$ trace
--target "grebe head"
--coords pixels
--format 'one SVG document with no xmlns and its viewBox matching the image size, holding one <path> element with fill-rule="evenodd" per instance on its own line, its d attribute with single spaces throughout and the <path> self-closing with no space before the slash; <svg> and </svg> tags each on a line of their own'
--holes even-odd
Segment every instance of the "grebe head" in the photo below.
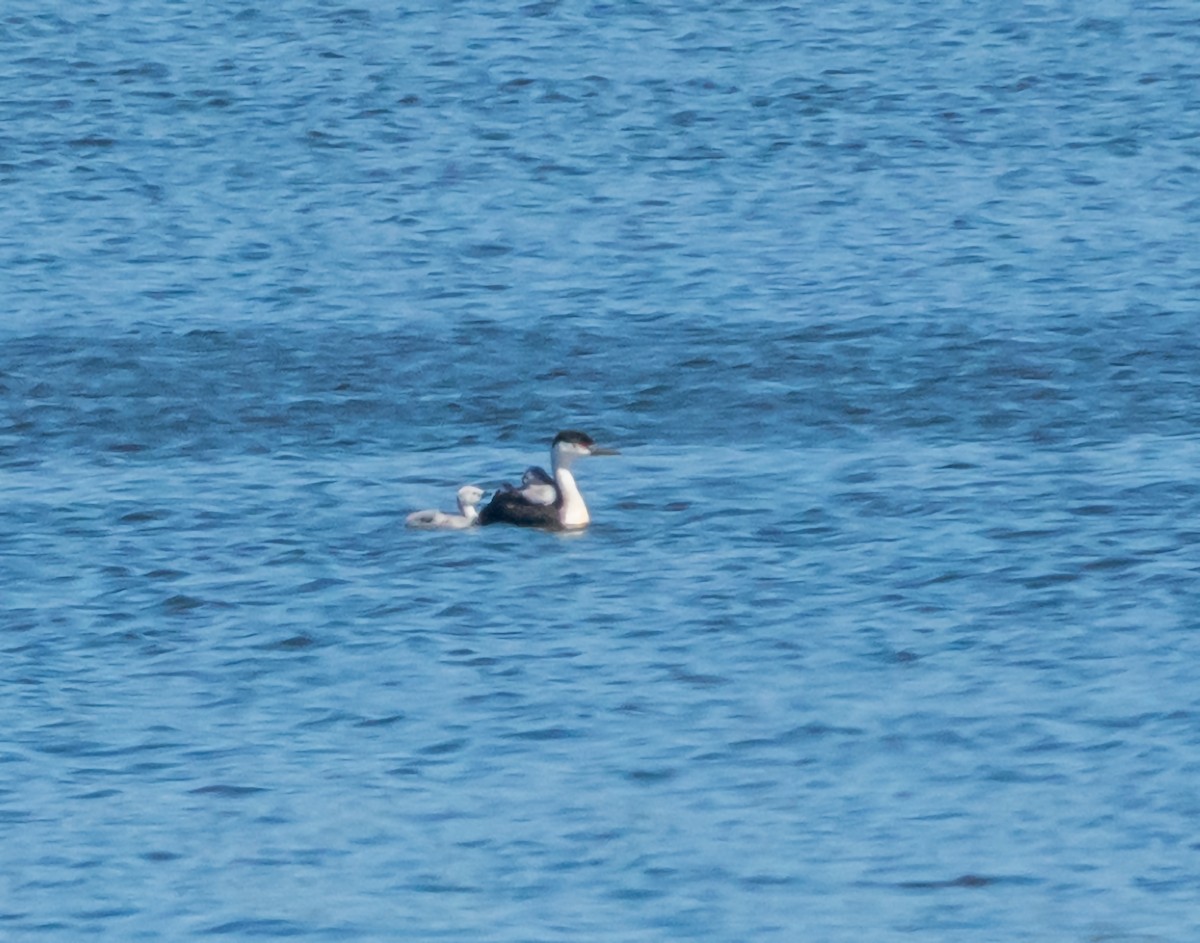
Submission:
<svg viewBox="0 0 1200 943">
<path fill-rule="evenodd" d="M 471 485 L 467 485 L 458 489 L 457 496 L 458 504 L 460 509 L 464 514 L 468 513 L 469 509 L 473 509 L 482 499 L 485 493 L 481 488 Z"/>
<path fill-rule="evenodd" d="M 542 468 L 535 466 L 531 466 L 525 470 L 522 476 L 522 488 L 532 485 L 547 486 L 553 486 L 553 479 Z"/>
<path fill-rule="evenodd" d="M 620 454 L 617 450 L 598 447 L 588 434 L 575 430 L 566 430 L 558 432 L 553 442 L 552 453 L 556 467 L 569 467 L 575 458 L 583 456 Z"/>
<path fill-rule="evenodd" d="M 547 505 L 554 504 L 558 498 L 558 489 L 553 478 L 541 468 L 536 466 L 531 466 L 525 470 L 522 477 L 521 486 L 518 492 L 524 499 L 532 504 L 541 505 Z"/>
</svg>

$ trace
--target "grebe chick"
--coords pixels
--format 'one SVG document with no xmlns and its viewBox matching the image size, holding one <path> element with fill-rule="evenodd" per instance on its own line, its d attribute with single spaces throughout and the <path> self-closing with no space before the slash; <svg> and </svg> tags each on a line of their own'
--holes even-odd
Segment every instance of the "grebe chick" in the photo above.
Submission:
<svg viewBox="0 0 1200 943">
<path fill-rule="evenodd" d="M 557 500 L 558 492 L 553 478 L 540 467 L 531 465 L 523 474 L 520 488 L 514 488 L 511 484 L 505 483 L 500 486 L 499 492 L 518 494 L 522 496 L 528 503 L 536 505 L 551 505 Z"/>
<path fill-rule="evenodd" d="M 572 469 L 575 460 L 583 456 L 619 454 L 614 450 L 601 448 L 585 433 L 573 430 L 559 432 L 553 441 L 551 453 L 552 478 L 539 468 L 532 467 L 526 471 L 521 490 L 511 489 L 498 491 L 480 513 L 478 523 L 482 525 L 501 523 L 558 530 L 582 529 L 590 523 L 590 515 L 575 480 Z M 547 487 L 552 484 L 555 489 L 550 503 L 540 503 L 537 499 L 548 497 Z"/>
<path fill-rule="evenodd" d="M 475 525 L 479 514 L 477 506 L 484 494 L 484 490 L 472 485 L 467 485 L 459 488 L 456 495 L 460 514 L 450 514 L 435 510 L 424 510 L 411 513 L 406 517 L 406 526 L 411 528 L 451 530 L 464 529 Z"/>
</svg>

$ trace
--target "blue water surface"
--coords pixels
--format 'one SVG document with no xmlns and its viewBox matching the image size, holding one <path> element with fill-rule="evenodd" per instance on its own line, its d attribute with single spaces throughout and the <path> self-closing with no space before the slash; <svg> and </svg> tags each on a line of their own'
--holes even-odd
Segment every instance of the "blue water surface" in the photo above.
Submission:
<svg viewBox="0 0 1200 943">
<path fill-rule="evenodd" d="M 22 941 L 247 939 L 547 941 L 1192 941 L 1200 931 L 1198 592 L 1200 525 L 1200 21 L 1191 3 L 588 4 L 258 2 L 42 4 L 13 0 L 0 17 L 0 681 L 0 939 Z M 594 524 L 574 536 L 494 527 L 447 534 L 404 530 L 409 510 L 451 506 L 457 486 L 517 480 L 561 428 L 582 428 L 623 454 L 579 464 Z"/>
</svg>

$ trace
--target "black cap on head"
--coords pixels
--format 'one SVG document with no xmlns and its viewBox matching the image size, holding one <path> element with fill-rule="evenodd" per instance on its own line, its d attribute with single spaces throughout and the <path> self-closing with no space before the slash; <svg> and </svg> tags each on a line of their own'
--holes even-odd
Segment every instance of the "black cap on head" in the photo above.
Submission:
<svg viewBox="0 0 1200 943">
<path fill-rule="evenodd" d="M 590 447 L 594 446 L 594 441 L 590 436 L 583 432 L 576 430 L 565 430 L 559 432 L 554 439 L 553 445 L 564 442 Z"/>
</svg>

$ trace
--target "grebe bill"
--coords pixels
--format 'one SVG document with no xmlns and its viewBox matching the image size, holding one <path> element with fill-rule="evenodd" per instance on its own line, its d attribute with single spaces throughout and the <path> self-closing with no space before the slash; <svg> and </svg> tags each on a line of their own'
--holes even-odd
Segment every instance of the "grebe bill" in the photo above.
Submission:
<svg viewBox="0 0 1200 943">
<path fill-rule="evenodd" d="M 576 483 L 572 469 L 575 460 L 583 456 L 619 454 L 616 450 L 601 448 L 585 433 L 573 430 L 559 432 L 553 442 L 551 452 L 552 478 L 534 466 L 526 471 L 521 490 L 510 489 L 498 491 L 480 513 L 478 522 L 482 525 L 500 523 L 557 530 L 584 528 L 591 521 L 588 509 Z M 538 499 L 548 496 L 544 490 L 549 483 L 555 488 L 551 503 L 539 503 Z"/>
<path fill-rule="evenodd" d="M 424 510 L 411 513 L 406 517 L 406 526 L 418 529 L 430 529 L 453 530 L 464 529 L 475 525 L 479 514 L 476 506 L 484 496 L 484 490 L 472 485 L 467 485 L 458 489 L 457 496 L 459 515 L 448 514 L 437 510 Z"/>
</svg>

